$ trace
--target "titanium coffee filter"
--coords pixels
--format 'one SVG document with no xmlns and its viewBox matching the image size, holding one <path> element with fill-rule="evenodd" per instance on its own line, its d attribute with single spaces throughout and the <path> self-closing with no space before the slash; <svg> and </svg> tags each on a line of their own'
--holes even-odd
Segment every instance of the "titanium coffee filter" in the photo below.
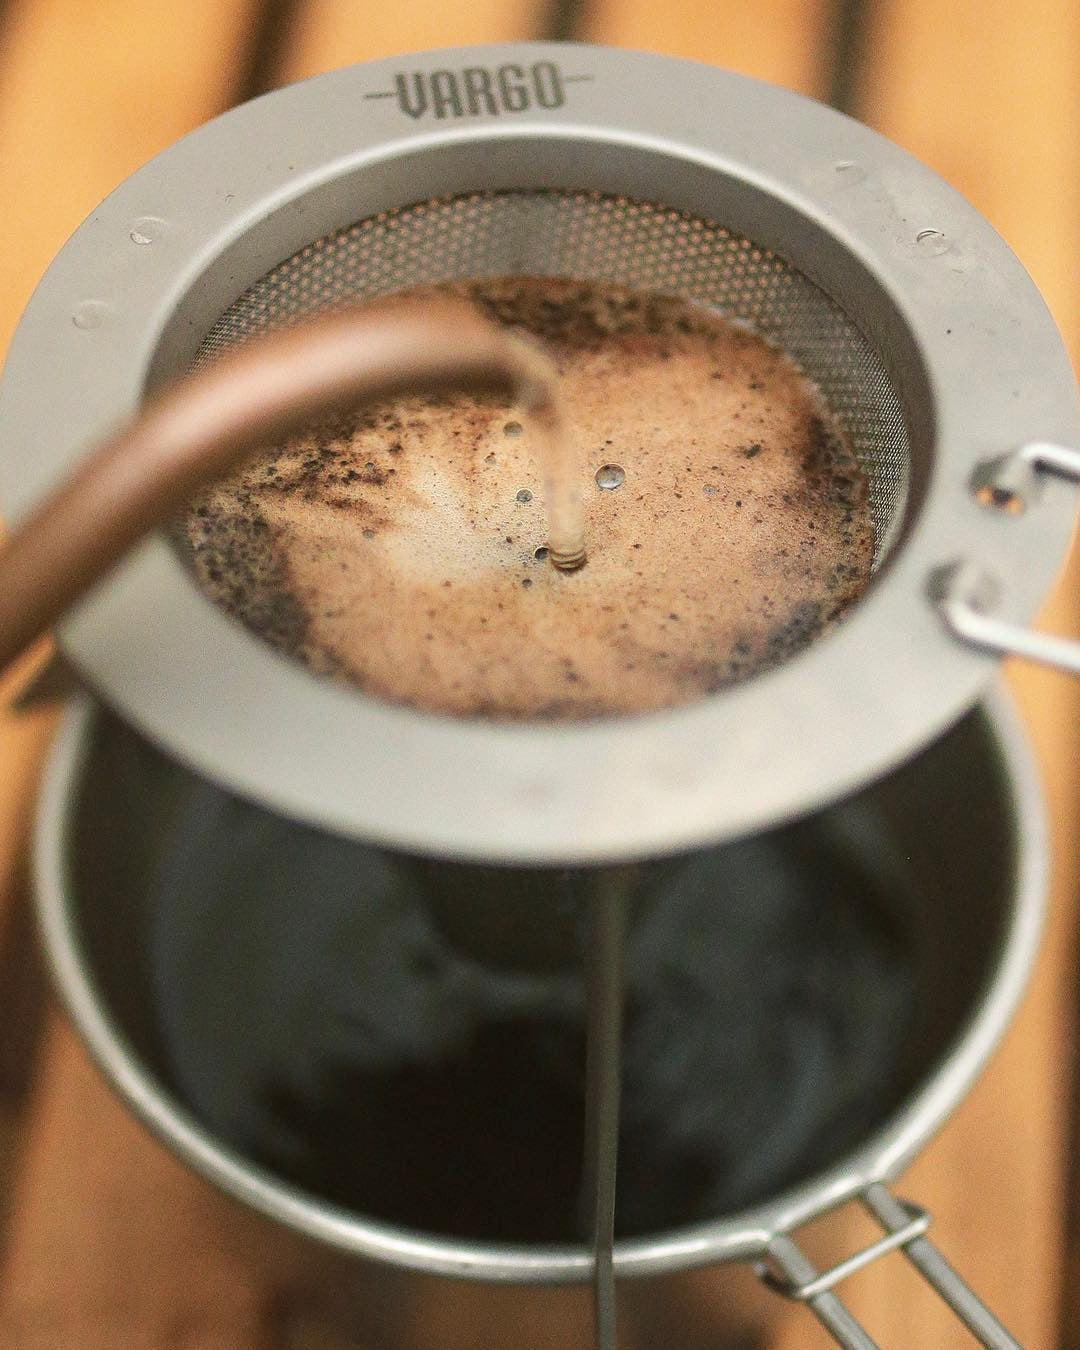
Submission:
<svg viewBox="0 0 1080 1350">
<path fill-rule="evenodd" d="M 802 98 L 722 72 L 651 56 L 572 46 L 527 45 L 411 57 L 329 74 L 239 107 L 180 142 L 122 185 L 75 235 L 38 288 L 12 346 L 0 407 L 6 502 L 24 512 L 103 434 L 135 411 L 144 396 L 237 340 L 347 297 L 374 296 L 417 283 L 518 270 L 629 282 L 716 304 L 788 347 L 823 390 L 866 469 L 879 544 L 874 583 L 841 624 L 781 668 L 687 708 L 566 727 L 433 718 L 335 687 L 276 657 L 198 593 L 178 549 L 162 534 L 147 541 L 61 628 L 63 652 L 90 685 L 154 741 L 210 777 L 290 815 L 349 836 L 446 856 L 513 863 L 580 863 L 648 856 L 737 836 L 817 808 L 900 763 L 969 708 L 997 667 L 979 617 L 1023 623 L 1045 595 L 1071 531 L 1075 491 L 1057 478 L 1078 438 L 1075 385 L 1058 335 L 1029 278 L 990 227 L 934 175 L 866 128 Z M 1004 635 L 1011 646 L 1031 646 L 1028 634 Z"/>
</svg>

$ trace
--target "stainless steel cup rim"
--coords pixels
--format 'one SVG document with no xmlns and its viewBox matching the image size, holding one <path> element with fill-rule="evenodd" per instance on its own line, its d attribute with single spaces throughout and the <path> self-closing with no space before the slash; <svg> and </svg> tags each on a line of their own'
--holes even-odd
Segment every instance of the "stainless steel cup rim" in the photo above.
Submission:
<svg viewBox="0 0 1080 1350">
<path fill-rule="evenodd" d="M 83 698 L 70 709 L 53 748 L 45 773 L 35 836 L 36 903 L 48 961 L 71 1018 L 108 1082 L 146 1127 L 195 1172 L 238 1201 L 305 1236 L 347 1254 L 444 1275 L 518 1283 L 556 1283 L 588 1280 L 593 1259 L 587 1247 L 525 1247 L 464 1242 L 367 1220 L 309 1196 L 255 1166 L 208 1134 L 163 1088 L 135 1053 L 103 1002 L 83 952 L 73 917 L 69 842 L 81 792 L 94 789 L 82 776 L 95 718 L 93 701 Z M 785 1233 L 856 1196 L 871 1183 L 896 1177 L 938 1130 L 965 1095 L 997 1045 L 1020 1000 L 1036 956 L 1045 909 L 1047 833 L 1037 775 L 1016 716 L 1001 693 L 994 692 L 983 708 L 1002 758 L 1015 825 L 1015 879 L 999 952 L 982 1000 L 951 1049 L 909 1102 L 842 1163 L 760 1205 L 721 1220 L 617 1244 L 615 1263 L 621 1276 L 643 1276 L 755 1256 L 779 1233 Z"/>
</svg>

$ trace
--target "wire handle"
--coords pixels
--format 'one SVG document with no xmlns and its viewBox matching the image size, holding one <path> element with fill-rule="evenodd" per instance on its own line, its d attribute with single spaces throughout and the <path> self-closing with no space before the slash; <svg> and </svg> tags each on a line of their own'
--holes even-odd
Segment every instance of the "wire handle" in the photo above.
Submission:
<svg viewBox="0 0 1080 1350">
<path fill-rule="evenodd" d="M 894 1197 L 883 1183 L 873 1183 L 858 1198 L 884 1231 L 884 1237 L 821 1273 L 788 1233 L 775 1235 L 766 1248 L 766 1259 L 755 1264 L 755 1271 L 767 1286 L 791 1300 L 805 1303 L 843 1350 L 878 1350 L 877 1344 L 847 1309 L 833 1290 L 842 1280 L 891 1251 L 900 1249 L 986 1350 L 1023 1350 L 1018 1341 L 1008 1332 L 926 1236 L 932 1217 L 922 1208 Z"/>
<path fill-rule="evenodd" d="M 953 563 L 940 569 L 931 577 L 931 596 L 945 625 L 954 636 L 974 647 L 997 654 L 1016 656 L 1074 674 L 1080 674 L 1080 643 L 1038 632 L 992 617 L 1001 591 L 993 577 L 970 563 Z M 1030 442 L 1009 454 L 984 463 L 974 473 L 971 486 L 978 502 L 988 508 L 1017 516 L 1037 497 L 1040 476 L 1048 474 L 1080 484 L 1080 450 L 1047 442 Z"/>
</svg>

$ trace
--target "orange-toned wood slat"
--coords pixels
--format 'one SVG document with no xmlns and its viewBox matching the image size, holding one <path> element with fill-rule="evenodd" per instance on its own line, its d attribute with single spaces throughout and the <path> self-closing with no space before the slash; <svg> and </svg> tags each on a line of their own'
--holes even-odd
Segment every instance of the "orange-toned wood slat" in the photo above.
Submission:
<svg viewBox="0 0 1080 1350">
<path fill-rule="evenodd" d="M 66 1023 L 55 1020 L 48 1036 L 23 1167 L 22 1214 L 6 1261 L 5 1296 L 0 1304 L 0 1346 L 5 1350 L 278 1350 L 272 1291 L 263 1276 L 241 1252 L 232 1230 L 242 1217 L 226 1200 L 202 1185 L 158 1145 L 110 1093 Z"/>
<path fill-rule="evenodd" d="M 111 1096 L 67 1026 L 53 1016 L 40 1054 L 41 1072 L 26 1114 L 0 1289 L 0 1350 L 116 1350 L 256 1350 L 340 1345 L 318 1321 L 305 1332 L 300 1311 L 294 1327 L 280 1300 L 296 1271 L 252 1266 L 230 1241 L 241 1211 L 214 1195 L 169 1157 Z M 0 188 L 6 210 L 5 268 L 0 278 L 0 351 L 5 347 L 31 290 L 66 237 L 108 191 L 149 157 L 226 106 L 236 79 L 258 0 L 195 0 L 179 8 L 130 8 L 117 0 L 14 0 L 0 58 Z M 343 64 L 416 47 L 532 36 L 536 19 L 524 4 L 488 1 L 468 17 L 446 5 L 373 11 L 314 3 L 302 8 L 294 47 L 280 78 L 295 79 Z M 0 893 L 14 881 L 32 810 L 32 784 L 53 717 L 38 713 L 28 719 L 0 715 L 0 750 L 7 772 L 0 779 Z"/>
<path fill-rule="evenodd" d="M 1040 759 L 1054 835 L 1051 917 L 1039 966 L 1022 1010 L 1001 1051 L 970 1098 L 905 1180 L 902 1188 L 934 1212 L 939 1243 L 1029 1350 L 1047 1350 L 1059 1344 L 1058 1304 L 1064 1237 L 1064 1200 L 1070 1151 L 1067 1110 L 1073 1055 L 1075 925 L 1080 867 L 1080 687 L 1065 677 L 1015 665 L 1009 675 Z M 1038 283 L 1074 354 L 1080 361 L 1080 295 L 1075 272 L 1080 246 L 1080 11 L 1072 0 L 1035 0 L 1021 7 L 999 0 L 880 0 L 861 91 L 866 119 L 932 166 L 970 199 L 1008 240 Z M 937 1300 L 923 1289 L 902 1260 L 894 1257 L 851 1281 L 848 1300 L 886 1346 L 966 1347 L 972 1343 Z M 1080 634 L 1080 559 L 1074 558 L 1039 622 L 1057 631 Z M 1065 1344 L 1079 1345 L 1075 1302 Z M 977 922 L 977 897 L 965 897 Z"/>
<path fill-rule="evenodd" d="M 79 221 L 136 166 L 224 106 L 235 67 L 229 55 L 240 51 L 250 20 L 251 0 L 192 0 L 181 7 L 124 5 L 117 0 L 11 0 L 0 31 L 0 208 L 4 221 L 3 266 L 0 270 L 0 353 L 4 352 L 22 309 L 49 262 Z M 4 715 L 0 725 L 0 877 L 9 876 L 13 854 L 25 834 L 28 790 L 49 723 L 44 717 L 18 718 Z"/>
<path fill-rule="evenodd" d="M 753 6 L 727 5 L 691 0 L 660 6 L 648 0 L 596 0 L 585 8 L 584 37 L 591 41 L 636 49 L 649 50 L 710 63 L 813 96 L 821 96 L 829 40 L 831 12 L 828 0 L 765 0 Z M 805 1350 L 824 1336 L 801 1309 L 792 1309 L 781 1319 L 779 1332 L 771 1339 L 769 1350 Z M 762 1291 L 762 1301 L 773 1297 Z"/>
<path fill-rule="evenodd" d="M 999 3 L 882 0 L 871 30 L 861 90 L 869 121 L 921 157 L 967 194 L 1012 243 L 1041 286 L 1074 351 L 1080 351 L 1080 293 L 1070 265 L 1080 250 L 1080 124 L 1080 12 L 1066 0 L 1044 0 L 1021 11 Z M 1077 749 L 1080 703 L 1072 683 L 1046 672 L 1015 672 L 1014 681 L 1041 758 L 1055 832 L 1053 916 L 1032 992 L 1003 1051 L 973 1095 L 904 1182 L 914 1196 L 935 1210 L 938 1239 L 1030 1348 L 1054 1345 L 1065 1161 L 1064 1117 L 1073 1000 L 1069 966 L 1077 880 L 1080 756 Z M 591 10 L 589 37 L 619 45 L 656 49 L 714 62 L 806 92 L 819 94 L 826 7 L 775 1 L 752 9 L 687 3 L 663 8 L 635 0 L 600 0 Z M 892 1257 L 844 1286 L 849 1303 L 885 1346 L 958 1348 L 972 1341 L 899 1257 Z M 1080 564 L 1073 563 L 1042 618 L 1060 631 L 1080 632 Z M 772 1350 L 806 1350 L 833 1343 L 806 1315 L 797 1315 L 774 1341 Z M 862 1223 L 851 1221 L 852 1246 L 868 1237 Z"/>
<path fill-rule="evenodd" d="M 545 0 L 475 0 L 466 7 L 452 0 L 429 0 L 425 3 L 378 6 L 345 4 L 337 0 L 308 0 L 301 9 L 282 60 L 276 83 L 287 83 L 342 66 L 412 51 L 484 43 L 523 40 L 540 36 L 548 5 Z"/>
<path fill-rule="evenodd" d="M 182 6 L 131 5 L 115 0 L 12 0 L 6 11 L 0 60 L 0 198 L 4 205 L 4 266 L 0 276 L 0 349 L 4 349 L 26 300 L 53 255 L 84 216 L 126 175 L 170 143 L 226 106 L 253 14 L 253 0 L 186 0 Z"/>
<path fill-rule="evenodd" d="M 673 55 L 718 65 L 808 94 L 820 94 L 823 49 L 830 13 L 829 0 L 758 0 L 754 5 L 717 3 L 713 0 L 680 0 L 676 3 L 659 3 L 655 0 L 594 0 L 584 8 L 583 37 L 591 41 Z"/>
<path fill-rule="evenodd" d="M 0 713 L 0 764 L 4 765 L 0 779 L 0 945 L 17 925 L 12 913 L 14 906 L 21 903 L 25 872 L 23 865 L 32 820 L 33 796 L 43 751 L 54 726 L 55 712 L 46 705 L 21 714 Z M 48 653 L 39 647 L 16 664 L 0 683 L 0 710 L 26 686 Z M 0 1102 L 0 1116 L 9 1104 Z"/>
<path fill-rule="evenodd" d="M 22 308 L 50 260 L 82 218 L 136 166 L 226 105 L 243 56 L 253 15 L 253 0 L 189 0 L 182 6 L 128 5 L 116 0 L 10 0 L 0 23 L 0 205 L 4 221 L 3 267 L 0 271 L 0 354 L 5 350 Z M 79 1266 L 104 1289 L 110 1280 L 120 1300 L 140 1297 L 134 1278 L 124 1283 L 143 1242 L 137 1223 L 119 1202 L 107 1211 L 93 1191 L 107 1158 L 118 1179 L 136 1154 L 100 1148 L 106 1116 L 96 1114 L 105 1089 L 94 1084 L 80 1050 L 47 1058 L 42 1079 L 26 1109 L 19 1171 L 8 1228 L 11 1254 L 0 1279 L 0 1317 L 20 1319 L 30 1306 L 41 1323 L 0 1331 L 0 1346 L 7 1347 L 90 1345 L 81 1332 L 87 1318 L 98 1317 L 99 1345 L 135 1344 L 121 1333 L 108 1337 L 108 1308 L 79 1305 L 71 1283 L 72 1267 Z M 18 900 L 37 769 L 54 717 L 0 714 L 0 939 L 12 929 L 2 911 Z M 172 1277 L 178 1321 L 198 1310 L 197 1278 L 179 1262 Z M 82 1246 L 52 1247 L 44 1240 L 61 1217 L 83 1236 Z M 7 951 L 0 970 L 18 969 L 21 954 Z M 63 1115 L 69 1126 L 66 1134 L 52 1126 Z M 198 1230 L 189 1229 L 193 1251 Z"/>
</svg>

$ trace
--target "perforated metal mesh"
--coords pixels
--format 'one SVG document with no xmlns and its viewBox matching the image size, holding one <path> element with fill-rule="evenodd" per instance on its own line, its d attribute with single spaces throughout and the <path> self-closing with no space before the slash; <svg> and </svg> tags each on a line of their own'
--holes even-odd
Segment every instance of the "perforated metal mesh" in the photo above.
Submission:
<svg viewBox="0 0 1080 1350">
<path fill-rule="evenodd" d="M 312 243 L 267 273 L 223 314 L 200 347 L 197 365 L 252 335 L 350 299 L 372 298 L 424 283 L 513 274 L 529 274 L 611 282 L 661 292 L 713 306 L 785 348 L 817 384 L 850 438 L 867 475 L 877 540 L 875 566 L 885 556 L 902 517 L 908 479 L 909 451 L 901 404 L 878 354 L 850 319 L 819 287 L 775 254 L 709 220 L 655 204 L 595 193 L 545 190 L 471 194 L 432 200 L 372 216 Z"/>
</svg>

